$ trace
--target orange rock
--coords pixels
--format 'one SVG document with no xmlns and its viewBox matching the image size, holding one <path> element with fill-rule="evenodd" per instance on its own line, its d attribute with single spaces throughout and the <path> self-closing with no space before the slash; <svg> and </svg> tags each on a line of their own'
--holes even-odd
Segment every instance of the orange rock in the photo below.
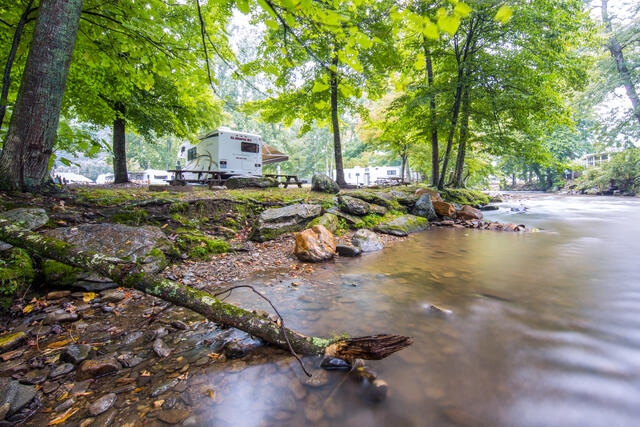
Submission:
<svg viewBox="0 0 640 427">
<path fill-rule="evenodd" d="M 332 233 L 322 225 L 314 225 L 311 229 L 307 229 L 301 232 L 296 234 L 296 243 L 294 251 L 297 258 L 303 261 L 316 262 L 320 262 L 332 259 L 335 255 L 336 251 L 336 246 L 335 239 Z"/>
<path fill-rule="evenodd" d="M 457 213 L 457 218 L 465 220 L 483 219 L 483 214 L 480 210 L 468 205 L 464 205 Z"/>
<path fill-rule="evenodd" d="M 435 210 L 438 216 L 443 217 L 453 217 L 456 213 L 455 207 L 451 204 L 446 202 L 440 201 L 432 201 Z"/>
</svg>

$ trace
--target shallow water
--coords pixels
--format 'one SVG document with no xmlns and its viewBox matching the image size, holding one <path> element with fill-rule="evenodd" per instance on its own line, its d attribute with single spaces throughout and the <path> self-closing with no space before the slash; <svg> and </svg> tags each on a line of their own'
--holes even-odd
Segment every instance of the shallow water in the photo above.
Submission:
<svg viewBox="0 0 640 427">
<path fill-rule="evenodd" d="M 325 377 L 325 384 L 318 387 L 304 385 L 306 378 L 294 359 L 283 356 L 275 363 L 250 364 L 234 374 L 214 373 L 198 380 L 213 385 L 218 394 L 215 404 L 198 403 L 210 425 L 258 426 L 263 425 L 436 426 L 637 426 L 640 419 L 640 269 L 637 262 L 640 251 L 640 199 L 525 194 L 502 205 L 499 211 L 486 213 L 484 218 L 536 227 L 540 232 L 518 233 L 439 228 L 412 235 L 406 241 L 356 259 L 343 258 L 317 269 L 313 284 L 280 287 L 280 292 L 265 290 L 284 316 L 287 326 L 308 334 L 321 335 L 346 332 L 352 336 L 394 332 L 414 337 L 414 345 L 381 361 L 367 363 L 389 386 L 388 398 L 379 404 L 368 401 L 365 387 L 339 372 L 313 372 Z M 318 360 L 311 358 L 304 361 L 313 369 Z M 526 205 L 524 214 L 509 211 Z M 243 297 L 236 294 L 231 300 L 243 303 Z"/>
</svg>

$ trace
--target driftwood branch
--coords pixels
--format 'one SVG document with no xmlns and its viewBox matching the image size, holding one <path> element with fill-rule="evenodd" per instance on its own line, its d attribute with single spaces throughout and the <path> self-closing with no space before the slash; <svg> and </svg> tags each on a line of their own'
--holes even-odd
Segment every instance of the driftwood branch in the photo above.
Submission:
<svg viewBox="0 0 640 427">
<path fill-rule="evenodd" d="M 355 359 L 376 360 L 384 358 L 412 344 L 412 338 L 398 335 L 378 335 L 355 338 L 330 338 L 310 337 L 290 329 L 280 326 L 275 322 L 239 307 L 224 302 L 207 292 L 198 290 L 155 274 L 147 273 L 137 264 L 94 252 L 80 250 L 72 244 L 44 236 L 17 226 L 9 221 L 0 219 L 0 240 L 24 249 L 31 253 L 100 274 L 125 287 L 132 288 L 180 306 L 191 309 L 212 321 L 236 328 L 262 339 L 266 342 L 284 349 L 292 349 L 297 353 L 307 355 L 324 355 L 351 361 Z"/>
</svg>

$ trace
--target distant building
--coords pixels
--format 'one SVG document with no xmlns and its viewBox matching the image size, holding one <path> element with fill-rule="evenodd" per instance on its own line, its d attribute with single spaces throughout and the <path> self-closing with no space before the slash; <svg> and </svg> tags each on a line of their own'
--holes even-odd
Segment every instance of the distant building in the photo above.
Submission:
<svg viewBox="0 0 640 427">
<path fill-rule="evenodd" d="M 386 183 L 389 181 L 401 181 L 401 166 L 369 166 L 365 167 L 355 166 L 357 167 L 343 169 L 346 183 L 352 185 L 362 185 L 366 186 L 370 185 Z"/>
<path fill-rule="evenodd" d="M 611 153 L 607 152 L 601 153 L 595 153 L 583 155 L 579 160 L 580 164 L 586 168 L 595 167 L 599 166 L 610 161 L 611 159 Z"/>
</svg>

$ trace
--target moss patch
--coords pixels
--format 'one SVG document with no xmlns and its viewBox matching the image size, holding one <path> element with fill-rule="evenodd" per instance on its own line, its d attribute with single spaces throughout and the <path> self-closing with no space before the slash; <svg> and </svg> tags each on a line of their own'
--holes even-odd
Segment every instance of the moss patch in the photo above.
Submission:
<svg viewBox="0 0 640 427">
<path fill-rule="evenodd" d="M 213 254 L 228 252 L 230 247 L 226 241 L 207 236 L 199 231 L 182 229 L 176 230 L 178 234 L 175 242 L 179 249 L 185 253 L 191 258 L 199 259 L 203 259 Z"/>
<path fill-rule="evenodd" d="M 456 203 L 460 205 L 465 205 L 476 206 L 485 205 L 490 202 L 490 197 L 487 195 L 479 191 L 470 190 L 466 189 L 444 189 L 441 193 L 444 200 L 452 203 Z"/>
<path fill-rule="evenodd" d="M 25 292 L 32 283 L 35 276 L 35 271 L 32 260 L 26 251 L 18 248 L 13 248 L 0 254 L 0 311 L 5 311 L 10 307 L 16 297 Z"/>
</svg>

